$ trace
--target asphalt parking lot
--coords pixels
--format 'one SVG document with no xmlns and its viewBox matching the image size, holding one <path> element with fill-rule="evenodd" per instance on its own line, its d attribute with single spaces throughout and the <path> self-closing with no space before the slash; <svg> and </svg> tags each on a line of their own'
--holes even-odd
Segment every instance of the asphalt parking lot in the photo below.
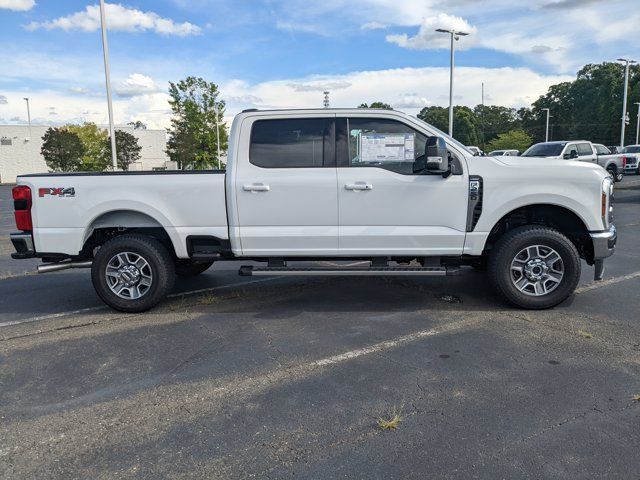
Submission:
<svg viewBox="0 0 640 480">
<path fill-rule="evenodd" d="M 512 309 L 501 302 L 488 287 L 483 273 L 472 271 L 453 278 L 248 278 L 236 276 L 238 265 L 221 262 L 198 279 L 180 280 L 171 299 L 147 314 L 128 315 L 105 309 L 91 287 L 88 271 L 69 271 L 44 275 L 25 275 L 36 263 L 11 261 L 6 237 L 12 226 L 8 186 L 0 190 L 0 478 L 105 478 L 436 478 L 457 479 L 480 478 L 640 478 L 640 392 L 640 181 L 626 177 L 616 195 L 615 217 L 619 232 L 618 251 L 608 262 L 604 282 L 592 283 L 593 269 L 584 265 L 580 287 L 572 298 L 553 310 L 537 312 Z M 396 413 L 402 418 L 396 429 L 381 430 L 377 422 Z"/>
</svg>

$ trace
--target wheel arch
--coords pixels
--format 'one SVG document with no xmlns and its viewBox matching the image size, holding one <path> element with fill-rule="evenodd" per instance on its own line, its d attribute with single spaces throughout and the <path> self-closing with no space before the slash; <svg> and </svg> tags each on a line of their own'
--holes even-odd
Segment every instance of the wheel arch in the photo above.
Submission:
<svg viewBox="0 0 640 480">
<path fill-rule="evenodd" d="M 499 238 L 509 231 L 525 225 L 538 225 L 553 228 L 567 237 L 576 247 L 581 257 L 591 265 L 593 261 L 593 246 L 587 226 L 578 214 L 570 209 L 559 205 L 539 203 L 518 207 L 505 214 L 495 224 L 485 242 L 483 255 L 489 253 Z"/>
<path fill-rule="evenodd" d="M 147 235 L 157 239 L 167 248 L 172 255 L 176 256 L 176 248 L 175 241 L 161 223 L 149 214 L 133 209 L 117 209 L 104 212 L 94 218 L 85 229 L 83 237 L 83 243 L 81 255 L 91 257 L 95 248 L 100 246 L 110 239 L 128 233 L 138 233 Z"/>
</svg>

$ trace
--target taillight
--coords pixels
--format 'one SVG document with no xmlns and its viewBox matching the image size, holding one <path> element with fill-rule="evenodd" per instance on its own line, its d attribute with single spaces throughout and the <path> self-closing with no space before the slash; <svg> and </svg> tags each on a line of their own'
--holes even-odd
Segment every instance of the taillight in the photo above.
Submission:
<svg viewBox="0 0 640 480">
<path fill-rule="evenodd" d="M 27 231 L 33 230 L 31 214 L 32 200 L 31 193 L 31 189 L 26 186 L 20 185 L 13 188 L 12 193 L 14 202 L 15 218 L 16 226 L 18 230 Z"/>
<path fill-rule="evenodd" d="M 626 168 L 627 161 L 627 157 L 623 155 L 622 160 L 623 169 Z"/>
</svg>

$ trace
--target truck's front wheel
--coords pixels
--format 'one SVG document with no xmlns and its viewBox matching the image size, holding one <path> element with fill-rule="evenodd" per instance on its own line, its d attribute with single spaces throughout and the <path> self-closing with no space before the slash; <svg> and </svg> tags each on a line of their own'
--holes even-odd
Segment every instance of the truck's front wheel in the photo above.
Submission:
<svg viewBox="0 0 640 480">
<path fill-rule="evenodd" d="M 507 232 L 495 245 L 489 259 L 489 277 L 496 290 L 509 302 L 519 307 L 529 309 L 543 309 L 552 307 L 560 303 L 573 293 L 579 281 L 581 269 L 580 258 L 574 245 L 568 238 L 559 232 L 550 228 L 537 226 L 523 226 Z"/>
<path fill-rule="evenodd" d="M 97 252 L 92 265 L 92 280 L 95 290 L 103 301 L 114 309 L 126 312 L 142 312 L 148 310 L 158 304 L 172 289 L 175 278 L 174 264 L 173 259 L 165 247 L 157 240 L 148 236 L 128 234 L 114 238 L 105 243 Z"/>
</svg>

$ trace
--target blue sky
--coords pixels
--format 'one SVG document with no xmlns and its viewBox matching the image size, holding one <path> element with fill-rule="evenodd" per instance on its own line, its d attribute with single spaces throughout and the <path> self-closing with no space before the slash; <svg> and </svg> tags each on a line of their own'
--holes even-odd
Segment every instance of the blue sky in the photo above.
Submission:
<svg viewBox="0 0 640 480">
<path fill-rule="evenodd" d="M 480 102 L 480 86 L 484 81 L 488 102 L 513 106 L 529 105 L 553 83 L 571 78 L 582 64 L 628 56 L 640 58 L 640 42 L 629 39 L 640 23 L 639 0 L 534 0 L 518 2 L 511 0 L 341 0 L 244 0 L 133 0 L 107 4 L 116 119 L 119 123 L 139 119 L 155 127 L 167 126 L 169 117 L 166 101 L 167 83 L 194 74 L 218 83 L 230 116 L 245 107 L 320 107 L 323 89 L 330 89 L 333 106 L 352 106 L 381 99 L 414 115 L 424 105 L 447 105 L 449 52 L 447 36 L 433 32 L 437 27 L 464 29 L 472 34 L 457 42 L 456 102 L 473 106 Z M 31 98 L 33 121 L 46 124 L 88 120 L 103 123 L 107 121 L 97 1 L 53 0 L 0 0 L 0 123 L 20 123 L 26 119 L 23 96 Z"/>
</svg>

